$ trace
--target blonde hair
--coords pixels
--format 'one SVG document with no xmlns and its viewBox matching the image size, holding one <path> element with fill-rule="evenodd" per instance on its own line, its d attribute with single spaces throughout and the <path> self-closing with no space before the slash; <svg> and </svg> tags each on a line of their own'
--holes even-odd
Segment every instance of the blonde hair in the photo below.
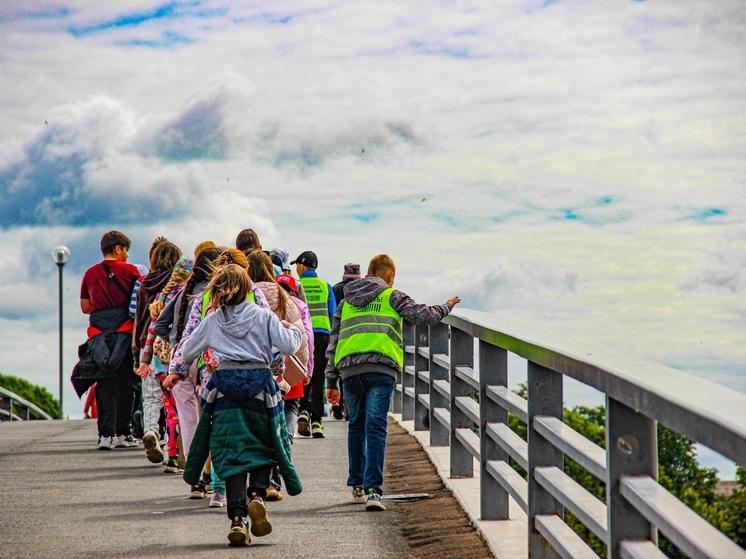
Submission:
<svg viewBox="0 0 746 559">
<path fill-rule="evenodd" d="M 162 311 L 165 305 L 165 299 L 175 286 L 186 284 L 191 274 L 184 271 L 174 271 L 171 276 L 168 283 L 164 287 L 158 299 L 149 306 L 150 313 L 152 318 L 157 318 Z"/>
<path fill-rule="evenodd" d="M 217 248 L 217 246 L 213 241 L 207 240 L 200 243 L 195 247 L 194 252 L 195 258 L 200 255 L 199 254 L 199 253 L 208 248 Z"/>
<path fill-rule="evenodd" d="M 231 248 L 224 251 L 220 256 L 217 262 L 217 266 L 220 267 L 230 264 L 235 264 L 247 271 L 249 267 L 249 263 L 245 254 L 241 251 L 235 248 Z"/>
<path fill-rule="evenodd" d="M 371 277 L 378 277 L 382 279 L 386 279 L 385 276 L 388 272 L 396 272 L 396 267 L 392 258 L 386 254 L 379 254 L 371 260 L 368 268 L 367 275 Z"/>
<path fill-rule="evenodd" d="M 237 264 L 229 264 L 219 268 L 213 273 L 211 281 L 207 288 L 211 293 L 211 307 L 214 311 L 223 306 L 233 306 L 245 301 L 251 288 L 251 281 L 246 270 Z"/>
</svg>

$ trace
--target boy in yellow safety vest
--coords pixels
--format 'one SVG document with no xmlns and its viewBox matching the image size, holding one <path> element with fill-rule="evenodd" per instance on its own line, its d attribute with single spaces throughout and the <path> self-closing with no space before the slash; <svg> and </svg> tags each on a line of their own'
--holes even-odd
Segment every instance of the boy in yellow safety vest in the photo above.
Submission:
<svg viewBox="0 0 746 559">
<path fill-rule="evenodd" d="M 333 404 L 339 401 L 338 381 L 342 376 L 349 420 L 348 439 L 349 476 L 346 484 L 352 488 L 352 502 L 366 503 L 366 510 L 386 510 L 381 500 L 389 405 L 397 377 L 403 366 L 402 321 L 406 319 L 418 325 L 437 325 L 461 300 L 455 296 L 442 305 L 429 306 L 417 303 L 404 293 L 392 288 L 396 271 L 394 262 L 388 255 L 382 254 L 371 259 L 366 277 L 350 283 L 344 290 L 345 300 L 336 311 L 332 325 L 332 332 L 326 355 L 327 400 Z"/>
</svg>

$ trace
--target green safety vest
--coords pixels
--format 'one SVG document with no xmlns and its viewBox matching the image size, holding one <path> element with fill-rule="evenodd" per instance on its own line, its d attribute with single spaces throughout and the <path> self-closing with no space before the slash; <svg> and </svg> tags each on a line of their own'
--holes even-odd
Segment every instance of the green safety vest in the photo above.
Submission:
<svg viewBox="0 0 746 559">
<path fill-rule="evenodd" d="M 310 315 L 313 329 L 321 329 L 331 331 L 331 324 L 329 316 L 328 300 L 329 298 L 329 288 L 327 282 L 315 277 L 302 277 L 300 280 L 303 286 Z"/>
<path fill-rule="evenodd" d="M 346 300 L 343 304 L 334 361 L 336 367 L 341 360 L 349 355 L 367 353 L 379 353 L 392 359 L 401 369 L 403 365 L 402 318 L 391 306 L 390 299 L 393 289 L 389 288 L 383 291 L 374 299 L 364 307 L 357 307 L 350 304 Z"/>
</svg>

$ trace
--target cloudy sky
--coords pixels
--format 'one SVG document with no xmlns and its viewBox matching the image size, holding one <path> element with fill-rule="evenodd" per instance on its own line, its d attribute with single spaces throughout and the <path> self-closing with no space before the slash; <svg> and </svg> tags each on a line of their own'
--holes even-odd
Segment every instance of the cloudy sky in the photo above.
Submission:
<svg viewBox="0 0 746 559">
<path fill-rule="evenodd" d="M 162 233 L 189 252 L 204 238 L 229 245 L 242 227 L 256 228 L 265 248 L 285 246 L 293 255 L 310 248 L 320 256 L 320 274 L 335 283 L 344 264 L 387 251 L 398 263 L 397 285 L 421 301 L 440 302 L 457 293 L 467 306 L 645 357 L 746 391 L 746 14 L 740 0 L 702 2 L 648 1 L 507 0 L 499 2 L 236 2 L 224 0 L 95 2 L 11 1 L 0 4 L 0 344 L 3 372 L 29 378 L 57 393 L 56 269 L 49 254 L 53 246 L 66 243 L 74 255 L 65 270 L 66 377 L 84 337 L 86 319 L 78 310 L 79 283 L 84 270 L 99 259 L 98 240 L 105 230 L 120 228 L 133 239 L 132 260 L 144 264 L 151 238 Z M 71 417 L 81 416 L 81 406 L 68 383 L 64 408 Z"/>
</svg>

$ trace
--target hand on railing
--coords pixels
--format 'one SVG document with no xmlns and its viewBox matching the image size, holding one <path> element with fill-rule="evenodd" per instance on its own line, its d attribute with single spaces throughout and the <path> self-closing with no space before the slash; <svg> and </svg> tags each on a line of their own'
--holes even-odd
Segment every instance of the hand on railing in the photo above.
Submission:
<svg viewBox="0 0 746 559">
<path fill-rule="evenodd" d="M 457 304 L 461 302 L 461 301 L 460 297 L 456 296 L 448 300 L 445 304 L 452 310 L 455 306 Z"/>
</svg>

